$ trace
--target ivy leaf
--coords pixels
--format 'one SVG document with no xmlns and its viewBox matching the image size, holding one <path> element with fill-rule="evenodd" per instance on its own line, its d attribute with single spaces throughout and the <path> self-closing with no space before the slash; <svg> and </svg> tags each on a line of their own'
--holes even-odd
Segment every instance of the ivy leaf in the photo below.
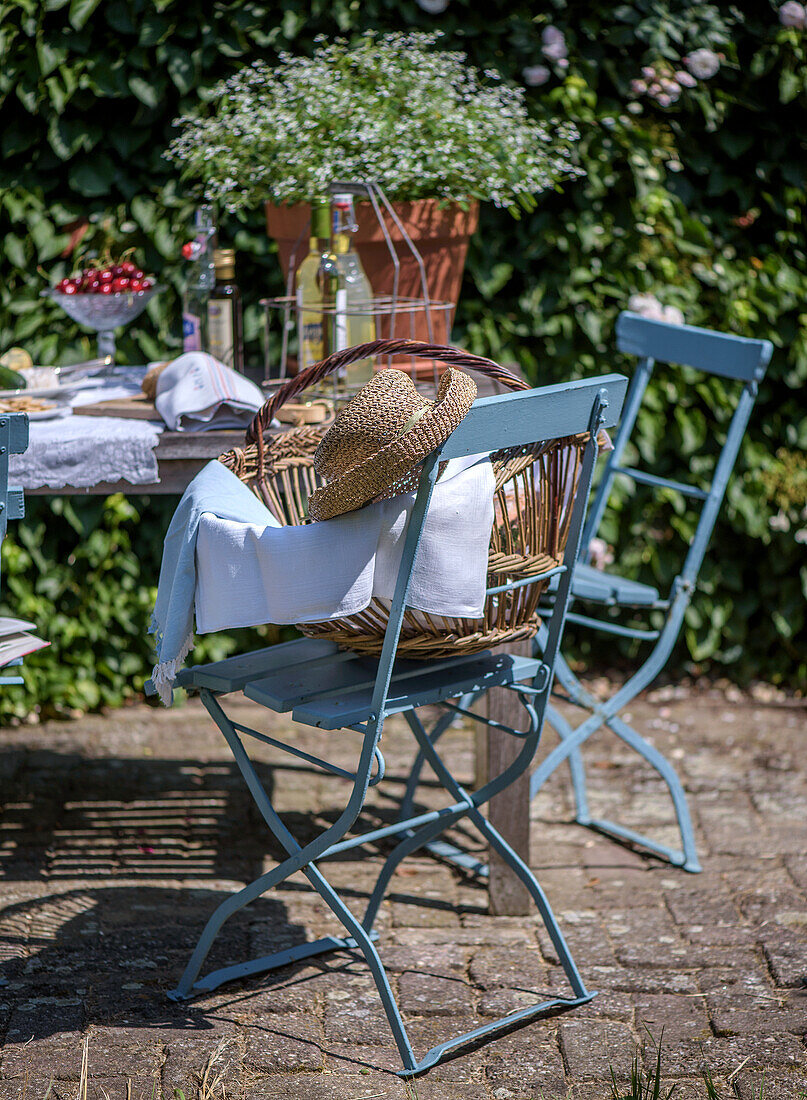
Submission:
<svg viewBox="0 0 807 1100">
<path fill-rule="evenodd" d="M 92 160 L 85 160 L 72 166 L 69 173 L 69 181 L 72 189 L 82 195 L 89 197 L 104 195 L 108 194 L 115 175 L 115 169 L 110 159 L 104 155 L 93 155 Z"/>
<path fill-rule="evenodd" d="M 69 15 L 69 20 L 71 24 L 77 31 L 84 27 L 84 26 L 99 4 L 101 0 L 71 0 Z"/>
<path fill-rule="evenodd" d="M 786 104 L 792 101 L 798 95 L 802 88 L 802 82 L 797 74 L 791 70 L 784 70 L 780 76 L 779 87 L 780 98 L 782 103 Z"/>
<path fill-rule="evenodd" d="M 138 75 L 129 76 L 128 84 L 130 89 L 137 98 L 145 105 L 151 108 L 156 108 L 159 101 L 159 96 L 157 90 L 154 85 L 144 78 Z"/>
<path fill-rule="evenodd" d="M 196 70 L 191 56 L 188 51 L 173 46 L 168 48 L 169 56 L 167 67 L 170 76 L 179 91 L 184 94 L 190 91 L 194 85 Z"/>
</svg>

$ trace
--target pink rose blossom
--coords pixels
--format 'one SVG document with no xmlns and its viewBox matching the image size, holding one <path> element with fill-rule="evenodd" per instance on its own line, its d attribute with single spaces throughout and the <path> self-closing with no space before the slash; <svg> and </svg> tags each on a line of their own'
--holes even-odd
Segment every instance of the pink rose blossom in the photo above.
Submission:
<svg viewBox="0 0 807 1100">
<path fill-rule="evenodd" d="M 565 39 L 563 32 L 551 25 L 544 28 L 542 35 L 542 52 L 547 59 L 556 62 L 566 58 L 568 52 Z"/>
<path fill-rule="evenodd" d="M 807 27 L 807 10 L 804 5 L 794 0 L 786 0 L 779 10 L 779 20 L 781 24 L 786 27 L 793 27 L 802 30 Z"/>
<path fill-rule="evenodd" d="M 535 65 L 526 67 L 522 70 L 522 74 L 525 84 L 536 87 L 544 84 L 550 79 L 551 73 L 549 69 L 543 65 Z"/>
<path fill-rule="evenodd" d="M 695 51 L 684 59 L 684 63 L 691 74 L 698 79 L 704 80 L 709 79 L 717 73 L 720 67 L 720 59 L 717 53 L 707 48 L 702 48 Z"/>
</svg>

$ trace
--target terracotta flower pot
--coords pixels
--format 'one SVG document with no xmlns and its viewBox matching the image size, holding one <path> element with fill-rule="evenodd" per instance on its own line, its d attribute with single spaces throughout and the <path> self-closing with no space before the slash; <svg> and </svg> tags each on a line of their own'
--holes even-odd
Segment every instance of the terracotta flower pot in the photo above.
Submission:
<svg viewBox="0 0 807 1100">
<path fill-rule="evenodd" d="M 456 202 L 441 208 L 436 199 L 424 199 L 411 202 L 393 203 L 394 209 L 423 259 L 430 300 L 451 303 L 447 326 L 444 320 L 445 313 L 435 314 L 433 332 L 434 342 L 445 343 L 450 339 L 450 328 L 459 295 L 469 240 L 478 225 L 479 205 L 475 201 L 465 211 Z M 369 203 L 363 202 L 356 205 L 356 217 L 359 227 L 353 238 L 353 247 L 357 249 L 374 294 L 378 296 L 392 296 L 394 283 L 394 266 L 383 232 Z M 288 277 L 289 262 L 297 240 L 303 234 L 295 261 L 299 265 L 307 251 L 306 229 L 310 216 L 310 207 L 306 204 L 279 206 L 266 203 L 267 234 L 278 242 L 280 259 L 284 277 Z M 423 298 L 419 267 L 397 227 L 387 215 L 385 224 L 396 249 L 400 264 L 398 297 Z M 383 335 L 428 340 L 428 333 L 425 315 L 419 312 L 412 317 L 401 318 L 397 331 Z"/>
</svg>

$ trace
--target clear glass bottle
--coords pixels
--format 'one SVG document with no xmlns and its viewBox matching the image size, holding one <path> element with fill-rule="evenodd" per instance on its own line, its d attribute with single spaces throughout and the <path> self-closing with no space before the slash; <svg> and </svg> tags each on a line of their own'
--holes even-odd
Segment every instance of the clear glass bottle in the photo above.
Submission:
<svg viewBox="0 0 807 1100">
<path fill-rule="evenodd" d="M 215 284 L 207 303 L 208 341 L 207 350 L 219 361 L 242 373 L 244 366 L 242 306 L 240 291 L 235 281 L 235 252 L 231 249 L 216 249 L 213 254 L 215 274 Z"/>
<path fill-rule="evenodd" d="M 376 322 L 372 307 L 373 292 L 358 254 L 352 247 L 351 236 L 358 228 L 354 212 L 353 199 L 350 194 L 335 194 L 333 201 L 333 231 L 334 251 L 345 291 L 345 313 L 341 327 L 344 331 L 344 346 L 349 347 L 376 340 Z M 370 357 L 348 365 L 346 383 L 349 389 L 358 389 L 373 376 L 373 362 Z"/>
<path fill-rule="evenodd" d="M 340 309 L 344 310 L 344 286 L 332 247 L 331 234 L 330 201 L 321 196 L 312 203 L 310 246 L 309 252 L 298 268 L 296 275 L 296 298 L 299 340 L 299 366 L 302 370 L 320 361 L 332 352 L 346 346 L 341 326 L 335 323 Z"/>
<path fill-rule="evenodd" d="M 183 326 L 183 351 L 208 351 L 207 314 L 208 300 L 215 284 L 215 275 L 213 257 L 216 229 L 213 218 L 213 211 L 211 205 L 201 205 L 195 214 L 195 236 L 191 246 L 191 264 L 183 296 L 182 318 Z"/>
</svg>

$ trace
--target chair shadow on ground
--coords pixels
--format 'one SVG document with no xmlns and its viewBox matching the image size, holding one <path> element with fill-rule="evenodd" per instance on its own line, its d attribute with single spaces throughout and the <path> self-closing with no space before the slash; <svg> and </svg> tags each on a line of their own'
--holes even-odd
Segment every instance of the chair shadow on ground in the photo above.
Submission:
<svg viewBox="0 0 807 1100">
<path fill-rule="evenodd" d="M 244 983 L 235 983 L 195 1002 L 172 1004 L 165 994 L 177 983 L 205 922 L 216 906 L 241 884 L 252 880 L 282 855 L 249 797 L 234 763 L 167 759 L 88 758 L 80 754 L 20 749 L 0 755 L 0 875 L 4 884 L 0 904 L 0 977 L 9 983 L 0 992 L 0 1001 L 13 1013 L 7 1041 L 27 1041 L 97 1025 L 205 1031 L 229 1016 L 229 1009 L 260 992 L 309 981 L 319 968 L 361 974 L 364 963 L 351 955 L 323 957 L 321 961 L 284 969 Z M 226 923 L 209 956 L 205 970 L 288 947 L 310 938 L 310 930 L 291 919 L 284 902 L 270 895 L 249 905 Z M 283 820 L 302 843 L 336 818 L 340 810 L 327 807 L 313 813 L 283 813 Z M 449 902 L 405 892 L 394 889 L 392 899 L 407 905 L 449 909 Z M 307 769 L 257 765 L 268 793 L 289 773 Z M 380 810 L 367 809 L 363 825 L 371 828 L 393 819 L 394 797 Z M 348 886 L 341 891 L 360 913 L 368 893 Z M 303 882 L 286 883 L 287 894 L 308 891 Z M 357 851 L 339 856 L 346 863 L 361 858 Z M 486 912 L 482 890 L 479 907 L 468 911 Z"/>
</svg>

